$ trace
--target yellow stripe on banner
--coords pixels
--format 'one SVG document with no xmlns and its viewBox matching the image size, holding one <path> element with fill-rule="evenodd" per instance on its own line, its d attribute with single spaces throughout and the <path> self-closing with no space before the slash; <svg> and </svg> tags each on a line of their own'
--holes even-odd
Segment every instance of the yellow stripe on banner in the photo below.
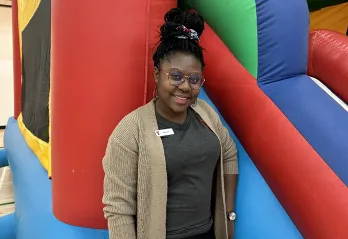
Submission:
<svg viewBox="0 0 348 239">
<path fill-rule="evenodd" d="M 336 5 L 324 8 L 314 12 L 310 13 L 310 30 L 323 29 L 331 30 L 345 34 L 347 30 L 348 24 L 348 3 L 344 3 L 342 4 Z"/>
<path fill-rule="evenodd" d="M 28 24 L 35 13 L 41 1 L 42 0 L 17 0 L 18 4 L 18 16 L 19 30 L 22 32 Z"/>
<path fill-rule="evenodd" d="M 17 0 L 18 10 L 18 25 L 19 33 L 20 51 L 20 55 L 22 61 L 22 33 L 26 26 L 27 26 L 31 19 L 34 15 L 41 1 L 42 0 Z"/>
<path fill-rule="evenodd" d="M 49 129 L 49 139 L 48 148 L 49 146 L 48 153 L 48 176 L 51 177 L 51 172 L 52 168 L 51 163 L 51 102 L 52 82 L 52 72 L 51 67 L 52 69 L 52 64 L 50 64 L 50 83 L 49 98 L 48 111 Z M 51 57 L 50 60 L 51 62 Z"/>
<path fill-rule="evenodd" d="M 20 114 L 18 118 L 18 126 L 27 144 L 31 150 L 32 150 L 39 160 L 42 166 L 48 171 L 50 177 L 51 174 L 50 165 L 50 153 L 51 149 L 49 144 L 43 141 L 32 134 L 26 127 L 23 122 L 22 114 Z"/>
</svg>

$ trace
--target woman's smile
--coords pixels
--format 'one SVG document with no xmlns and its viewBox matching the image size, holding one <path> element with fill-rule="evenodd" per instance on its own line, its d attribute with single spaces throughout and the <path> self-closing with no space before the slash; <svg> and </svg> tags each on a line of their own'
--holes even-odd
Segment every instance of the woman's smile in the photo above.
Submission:
<svg viewBox="0 0 348 239">
<path fill-rule="evenodd" d="M 190 99 L 190 97 L 175 95 L 173 93 L 172 97 L 173 96 L 176 103 L 181 105 L 185 105 L 188 104 L 188 103 Z"/>
</svg>

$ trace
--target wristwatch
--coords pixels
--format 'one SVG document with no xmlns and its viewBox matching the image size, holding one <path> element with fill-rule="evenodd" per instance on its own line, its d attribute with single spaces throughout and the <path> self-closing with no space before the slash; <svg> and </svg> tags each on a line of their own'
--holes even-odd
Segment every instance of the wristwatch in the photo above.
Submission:
<svg viewBox="0 0 348 239">
<path fill-rule="evenodd" d="M 226 213 L 228 221 L 229 220 L 230 221 L 234 221 L 236 218 L 236 213 L 232 211 L 233 212 L 228 212 Z"/>
</svg>

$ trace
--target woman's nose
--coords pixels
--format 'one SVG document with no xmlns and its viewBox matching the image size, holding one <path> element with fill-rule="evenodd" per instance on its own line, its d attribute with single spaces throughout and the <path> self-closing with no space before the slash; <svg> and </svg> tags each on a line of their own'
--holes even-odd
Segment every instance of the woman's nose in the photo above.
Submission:
<svg viewBox="0 0 348 239">
<path fill-rule="evenodd" d="M 183 83 L 178 86 L 179 89 L 186 92 L 191 90 L 191 87 L 189 83 L 187 78 L 185 76 Z"/>
</svg>

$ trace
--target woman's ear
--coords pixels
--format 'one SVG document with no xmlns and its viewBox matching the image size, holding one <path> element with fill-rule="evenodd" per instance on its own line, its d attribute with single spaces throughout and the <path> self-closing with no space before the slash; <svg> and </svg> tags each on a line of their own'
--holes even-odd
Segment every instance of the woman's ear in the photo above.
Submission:
<svg viewBox="0 0 348 239">
<path fill-rule="evenodd" d="M 154 76 L 156 83 L 159 81 L 160 75 L 160 71 L 158 67 L 155 67 L 154 70 Z"/>
</svg>

